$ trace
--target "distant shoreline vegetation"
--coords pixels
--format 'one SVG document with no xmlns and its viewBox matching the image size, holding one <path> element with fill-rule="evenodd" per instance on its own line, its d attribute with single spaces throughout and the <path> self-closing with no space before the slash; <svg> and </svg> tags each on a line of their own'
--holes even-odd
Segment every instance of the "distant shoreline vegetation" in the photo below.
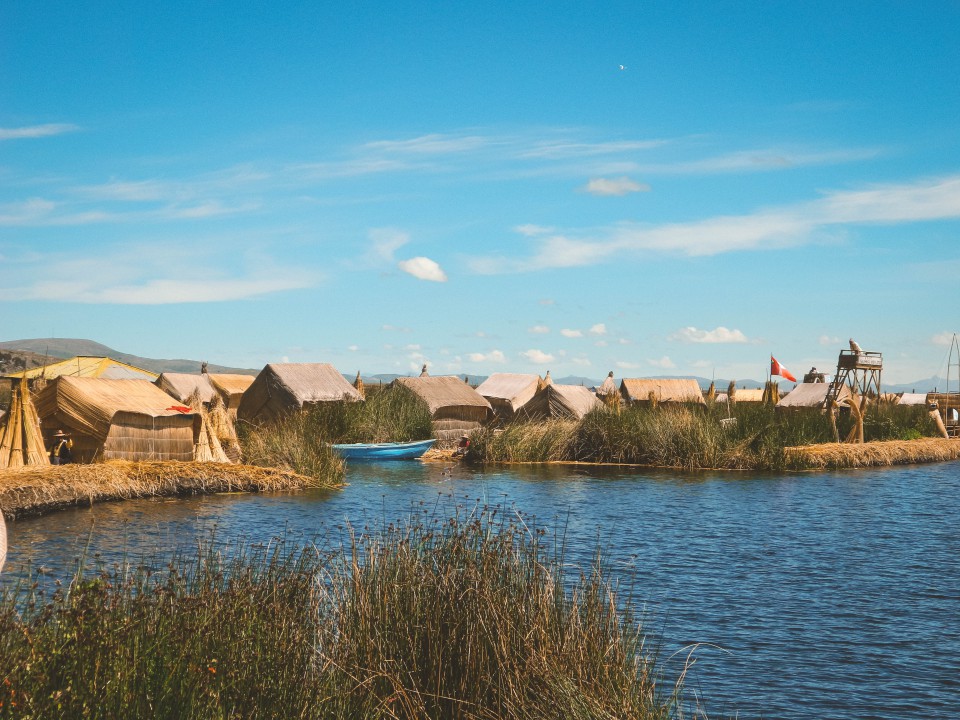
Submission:
<svg viewBox="0 0 960 720">
<path fill-rule="evenodd" d="M 813 457 L 815 451 L 801 452 L 796 449 L 808 446 L 838 447 L 827 415 L 815 412 L 782 412 L 765 403 L 740 403 L 729 406 L 716 404 L 704 408 L 679 405 L 654 407 L 635 405 L 617 409 L 603 408 L 590 412 L 581 421 L 557 420 L 530 422 L 519 419 L 473 433 L 468 461 L 476 463 L 560 462 L 618 464 L 694 470 L 713 469 L 744 470 L 797 470 L 953 459 L 942 447 L 960 443 L 939 438 L 937 430 L 925 407 L 874 405 L 864 415 L 864 441 L 911 441 L 926 438 L 938 438 L 936 451 L 931 443 L 915 443 L 916 452 L 901 450 L 879 463 L 876 452 L 869 454 L 869 463 L 858 462 L 866 445 L 848 444 L 829 461 Z M 836 423 L 841 438 L 853 428 L 853 419 L 840 417 Z"/>
</svg>

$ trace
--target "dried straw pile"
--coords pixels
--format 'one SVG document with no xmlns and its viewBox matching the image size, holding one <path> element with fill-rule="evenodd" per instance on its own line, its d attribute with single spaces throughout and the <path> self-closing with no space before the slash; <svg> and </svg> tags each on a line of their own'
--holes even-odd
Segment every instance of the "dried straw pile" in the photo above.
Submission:
<svg viewBox="0 0 960 720">
<path fill-rule="evenodd" d="M 158 461 L 139 462 L 123 461 L 110 461 L 96 464 L 75 464 L 0 471 L 0 508 L 5 516 L 12 519 L 29 515 L 37 515 L 64 507 L 92 504 L 96 502 L 146 497 L 188 495 L 227 492 L 262 492 L 283 491 L 322 486 L 316 479 L 285 470 L 226 463 Z"/>
<path fill-rule="evenodd" d="M 807 469 L 828 469 L 884 466 L 956 460 L 960 458 L 960 439 L 924 438 L 915 440 L 901 441 L 879 441 L 860 444 L 832 443 L 784 448 L 789 463 L 792 467 Z"/>
</svg>

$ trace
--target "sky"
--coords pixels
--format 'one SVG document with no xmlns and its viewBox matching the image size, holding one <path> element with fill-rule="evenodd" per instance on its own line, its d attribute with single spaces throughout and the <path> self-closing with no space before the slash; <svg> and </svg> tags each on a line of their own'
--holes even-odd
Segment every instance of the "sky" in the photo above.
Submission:
<svg viewBox="0 0 960 720">
<path fill-rule="evenodd" d="M 0 9 L 0 339 L 89 338 L 126 353 L 258 369 L 268 362 L 330 362 L 346 374 L 417 373 L 425 363 L 433 375 L 517 372 L 589 377 L 690 376 L 764 380 L 771 354 L 794 374 L 832 367 L 852 336 L 864 349 L 884 353 L 884 382 L 906 383 L 946 372 L 960 297 L 960 5 L 956 2 L 530 2 L 173 2 L 11 2 Z"/>
</svg>

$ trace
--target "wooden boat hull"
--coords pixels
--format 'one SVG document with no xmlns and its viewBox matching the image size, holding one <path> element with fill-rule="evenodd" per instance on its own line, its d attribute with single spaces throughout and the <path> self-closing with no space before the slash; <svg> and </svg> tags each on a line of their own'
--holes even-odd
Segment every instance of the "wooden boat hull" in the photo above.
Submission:
<svg viewBox="0 0 960 720">
<path fill-rule="evenodd" d="M 437 441 L 434 439 L 420 441 L 389 443 L 367 443 L 333 444 L 332 449 L 348 460 L 372 461 L 416 459 L 423 455 Z"/>
</svg>

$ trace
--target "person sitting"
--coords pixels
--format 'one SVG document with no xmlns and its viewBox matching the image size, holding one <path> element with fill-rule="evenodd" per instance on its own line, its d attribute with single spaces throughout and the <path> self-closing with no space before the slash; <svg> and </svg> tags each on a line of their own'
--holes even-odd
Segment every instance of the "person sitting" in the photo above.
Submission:
<svg viewBox="0 0 960 720">
<path fill-rule="evenodd" d="M 461 437 L 454 454 L 455 457 L 461 457 L 465 456 L 468 450 L 470 442 L 468 435 L 464 434 Z"/>
<path fill-rule="evenodd" d="M 72 439 L 59 428 L 53 437 L 53 446 L 50 452 L 50 461 L 52 465 L 60 465 L 72 462 Z"/>
</svg>

